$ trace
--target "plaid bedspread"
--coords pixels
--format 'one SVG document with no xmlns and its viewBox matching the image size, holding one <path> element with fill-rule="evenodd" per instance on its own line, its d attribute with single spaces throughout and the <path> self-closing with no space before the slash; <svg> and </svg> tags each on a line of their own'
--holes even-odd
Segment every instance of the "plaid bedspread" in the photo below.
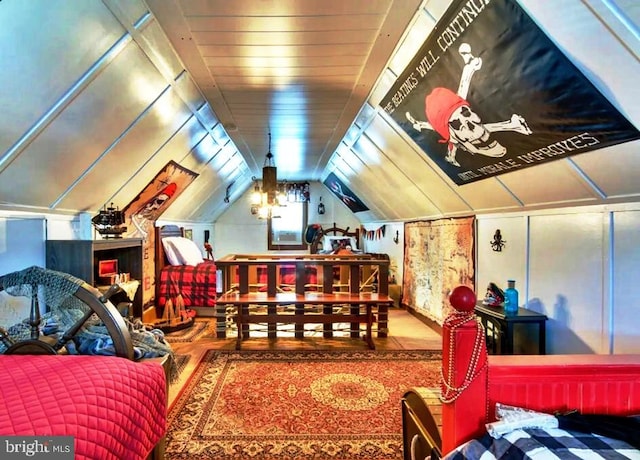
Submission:
<svg viewBox="0 0 640 460">
<path fill-rule="evenodd" d="M 214 262 L 209 260 L 195 266 L 181 265 L 183 266 L 167 266 L 162 269 L 158 287 L 157 302 L 157 306 L 164 307 L 170 298 L 175 306 L 178 294 L 182 297 L 185 308 L 194 307 L 214 307 L 216 304 L 216 266 Z"/>
<path fill-rule="evenodd" d="M 640 451 L 625 442 L 595 435 L 575 432 L 571 432 L 556 428 L 538 429 L 515 430 L 498 439 L 494 439 L 488 434 L 476 440 L 469 441 L 445 456 L 445 460 L 470 460 L 543 459 L 547 460 L 562 459 L 629 459 L 640 460 Z"/>
<path fill-rule="evenodd" d="M 278 283 L 281 285 L 285 284 L 288 285 L 296 285 L 296 269 L 295 265 L 283 265 L 279 267 L 279 274 Z M 312 266 L 305 266 L 305 284 L 317 284 L 317 268 Z M 268 280 L 267 270 L 267 266 L 258 266 L 257 269 L 258 283 L 266 284 Z"/>
</svg>

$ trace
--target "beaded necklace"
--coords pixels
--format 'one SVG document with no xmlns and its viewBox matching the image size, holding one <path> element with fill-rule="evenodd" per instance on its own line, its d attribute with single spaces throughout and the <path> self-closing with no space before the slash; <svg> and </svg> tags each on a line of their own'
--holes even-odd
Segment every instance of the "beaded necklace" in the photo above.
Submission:
<svg viewBox="0 0 640 460">
<path fill-rule="evenodd" d="M 442 383 L 441 392 L 439 399 L 444 403 L 450 403 L 456 400 L 461 394 L 483 370 L 488 365 L 486 360 L 482 367 L 478 368 L 478 364 L 482 353 L 485 337 L 484 327 L 480 322 L 476 320 L 473 312 L 455 312 L 448 316 L 443 325 L 450 327 L 449 348 L 449 361 L 447 377 L 445 377 L 443 369 L 441 367 L 441 379 Z M 454 340 L 455 330 L 471 320 L 475 321 L 477 327 L 474 345 L 465 377 L 460 386 L 456 388 L 454 380 L 454 364 L 455 360 L 454 351 Z"/>
</svg>

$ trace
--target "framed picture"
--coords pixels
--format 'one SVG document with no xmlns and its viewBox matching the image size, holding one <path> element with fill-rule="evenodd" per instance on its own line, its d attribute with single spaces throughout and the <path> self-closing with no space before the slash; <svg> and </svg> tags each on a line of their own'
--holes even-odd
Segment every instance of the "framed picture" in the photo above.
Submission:
<svg viewBox="0 0 640 460">
<path fill-rule="evenodd" d="M 193 230 L 191 229 L 185 229 L 184 234 L 185 237 L 191 240 L 193 240 Z"/>
</svg>

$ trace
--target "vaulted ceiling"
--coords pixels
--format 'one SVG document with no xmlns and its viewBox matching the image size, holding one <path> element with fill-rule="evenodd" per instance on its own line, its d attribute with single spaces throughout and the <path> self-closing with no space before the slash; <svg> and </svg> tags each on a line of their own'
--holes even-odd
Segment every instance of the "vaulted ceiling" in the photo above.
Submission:
<svg viewBox="0 0 640 460">
<path fill-rule="evenodd" d="M 186 221 L 214 221 L 259 178 L 271 134 L 279 179 L 321 181 L 334 172 L 370 209 L 357 215 L 362 222 L 404 220 L 559 206 L 639 201 L 640 142 L 636 140 L 458 186 L 379 105 L 452 2 L 448 0 L 208 0 L 2 0 L 0 10 L 0 206 L 14 209 L 94 212 L 112 201 L 122 208 L 138 194 L 170 160 L 200 174 L 162 217 Z M 634 0 L 519 0 L 526 11 L 562 51 L 632 124 L 640 127 L 640 5 Z"/>
</svg>

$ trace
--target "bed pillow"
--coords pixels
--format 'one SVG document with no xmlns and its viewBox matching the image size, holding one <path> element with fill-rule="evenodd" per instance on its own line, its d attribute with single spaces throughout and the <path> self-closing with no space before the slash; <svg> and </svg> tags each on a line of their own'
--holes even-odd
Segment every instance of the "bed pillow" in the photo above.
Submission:
<svg viewBox="0 0 640 460">
<path fill-rule="evenodd" d="M 178 237 L 168 237 L 162 239 L 163 248 L 167 259 L 170 265 L 178 266 L 183 264 L 182 263 L 179 257 L 174 249 L 174 247 L 170 240 Z"/>
<path fill-rule="evenodd" d="M 336 236 L 329 236 L 325 235 L 323 241 L 323 251 L 334 251 L 334 245 L 340 246 L 341 243 L 344 243 L 345 247 L 350 245 L 352 250 L 358 250 L 355 238 L 354 237 Z"/>
<path fill-rule="evenodd" d="M 204 261 L 202 253 L 197 245 L 190 239 L 182 237 L 169 237 L 163 239 L 163 246 L 168 239 L 169 240 L 167 244 L 171 246 L 177 257 L 180 262 L 178 265 L 187 265 L 196 266 Z"/>
</svg>

